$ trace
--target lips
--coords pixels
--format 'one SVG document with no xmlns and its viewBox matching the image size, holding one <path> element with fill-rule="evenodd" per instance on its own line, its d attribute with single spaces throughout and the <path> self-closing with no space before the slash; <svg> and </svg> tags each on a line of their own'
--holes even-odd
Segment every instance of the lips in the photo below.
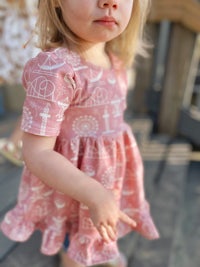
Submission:
<svg viewBox="0 0 200 267">
<path fill-rule="evenodd" d="M 108 26 L 113 26 L 117 24 L 117 22 L 113 17 L 107 16 L 105 16 L 100 18 L 94 21 L 97 23 L 102 24 Z"/>
</svg>

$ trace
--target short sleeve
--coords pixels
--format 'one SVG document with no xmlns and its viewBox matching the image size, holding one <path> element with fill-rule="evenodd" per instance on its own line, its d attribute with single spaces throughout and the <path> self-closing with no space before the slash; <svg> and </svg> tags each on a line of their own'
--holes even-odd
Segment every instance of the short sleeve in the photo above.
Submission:
<svg viewBox="0 0 200 267">
<path fill-rule="evenodd" d="M 64 118 L 64 113 L 71 103 L 74 95 L 75 83 L 73 76 L 73 68 L 65 62 L 62 58 L 60 58 L 51 52 L 40 52 L 38 56 L 28 62 L 25 67 L 22 78 L 22 82 L 26 92 L 26 96 L 23 108 L 22 121 L 22 130 L 34 134 L 44 136 L 57 136 L 59 133 L 61 124 Z"/>
</svg>

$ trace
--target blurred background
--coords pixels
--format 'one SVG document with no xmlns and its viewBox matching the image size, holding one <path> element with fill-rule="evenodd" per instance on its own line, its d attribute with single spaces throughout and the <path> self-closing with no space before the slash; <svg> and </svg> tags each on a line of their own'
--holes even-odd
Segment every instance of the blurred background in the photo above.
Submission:
<svg viewBox="0 0 200 267">
<path fill-rule="evenodd" d="M 135 233 L 131 233 L 119 242 L 119 246 L 128 258 L 129 267 L 200 267 L 200 261 L 200 1 L 194 0 L 153 0 L 146 29 L 146 37 L 150 45 L 148 58 L 136 58 L 134 65 L 129 72 L 130 85 L 127 100 L 127 109 L 124 117 L 131 126 L 136 137 L 143 157 L 145 168 L 145 185 L 147 198 L 150 202 L 152 214 L 160 232 L 161 238 L 155 241 L 149 241 Z M 26 61 L 38 52 L 31 40 L 25 48 L 25 44 L 30 40 L 36 17 L 36 0 L 1 0 L 0 5 L 0 220 L 8 209 L 16 203 L 17 190 L 22 169 L 21 148 L 20 116 L 24 98 L 24 93 L 20 80 L 23 67 Z M 33 267 L 58 266 L 58 257 L 47 257 L 40 254 L 40 233 L 36 233 L 30 240 L 23 244 L 17 244 L 6 239 L 0 232 L 0 267 L 24 267 L 28 264 Z"/>
</svg>

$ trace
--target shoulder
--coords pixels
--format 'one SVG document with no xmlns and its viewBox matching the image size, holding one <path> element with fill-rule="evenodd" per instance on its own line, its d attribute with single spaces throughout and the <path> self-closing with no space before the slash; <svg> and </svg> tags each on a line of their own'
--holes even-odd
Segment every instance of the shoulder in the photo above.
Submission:
<svg viewBox="0 0 200 267">
<path fill-rule="evenodd" d="M 65 66 L 66 70 L 72 70 L 72 67 L 70 61 L 67 62 L 66 59 L 66 55 L 64 58 L 64 51 L 63 51 L 60 49 L 51 49 L 53 50 L 46 51 L 42 51 L 38 53 L 35 57 L 30 59 L 25 66 L 25 69 L 31 68 L 31 69 L 35 68 L 36 69 L 41 70 L 41 72 L 46 71 L 56 72 L 57 71 L 62 70 L 62 67 Z"/>
<path fill-rule="evenodd" d="M 40 77 L 44 77 L 49 80 L 53 80 L 58 78 L 60 77 L 64 78 L 67 74 L 67 77 L 72 77 L 73 79 L 74 73 L 73 66 L 73 62 L 68 59 L 68 53 L 66 49 L 59 48 L 55 49 L 52 49 L 48 51 L 42 51 L 38 53 L 35 57 L 29 60 L 26 64 L 24 68 L 23 76 L 22 78 L 25 88 L 28 81 L 32 81 L 39 78 Z"/>
</svg>

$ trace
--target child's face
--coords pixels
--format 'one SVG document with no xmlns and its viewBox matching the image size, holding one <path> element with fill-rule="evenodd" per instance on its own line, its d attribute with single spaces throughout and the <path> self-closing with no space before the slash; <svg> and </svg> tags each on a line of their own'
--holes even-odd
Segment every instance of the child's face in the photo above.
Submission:
<svg viewBox="0 0 200 267">
<path fill-rule="evenodd" d="M 128 24 L 132 12 L 133 0 L 61 0 L 63 7 L 63 16 L 66 23 L 73 33 L 79 37 L 87 43 L 95 43 L 106 42 L 116 37 L 122 33 Z"/>
</svg>

